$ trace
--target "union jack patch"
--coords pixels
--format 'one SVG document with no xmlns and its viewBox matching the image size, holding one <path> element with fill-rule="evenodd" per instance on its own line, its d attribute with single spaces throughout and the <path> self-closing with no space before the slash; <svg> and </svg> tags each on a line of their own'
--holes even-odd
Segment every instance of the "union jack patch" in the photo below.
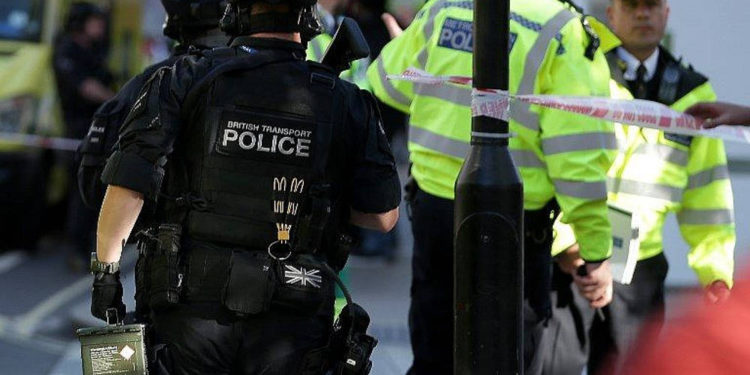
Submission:
<svg viewBox="0 0 750 375">
<path fill-rule="evenodd" d="M 284 265 L 286 269 L 284 273 L 285 279 L 285 283 L 292 285 L 298 284 L 301 286 L 311 286 L 315 288 L 321 288 L 320 283 L 322 282 L 322 278 L 318 269 L 314 269 L 308 270 L 303 267 L 296 268 L 296 267 L 289 265 Z"/>
</svg>

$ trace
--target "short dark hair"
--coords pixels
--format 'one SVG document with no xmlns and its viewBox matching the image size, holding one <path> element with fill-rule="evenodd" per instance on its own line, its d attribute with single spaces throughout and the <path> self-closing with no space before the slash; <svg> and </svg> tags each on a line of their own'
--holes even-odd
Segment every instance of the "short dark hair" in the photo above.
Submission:
<svg viewBox="0 0 750 375">
<path fill-rule="evenodd" d="M 86 22 L 90 19 L 96 17 L 104 19 L 105 18 L 105 14 L 100 8 L 93 4 L 88 2 L 75 2 L 71 4 L 65 24 L 64 28 L 66 32 L 80 32 L 84 30 Z"/>
</svg>

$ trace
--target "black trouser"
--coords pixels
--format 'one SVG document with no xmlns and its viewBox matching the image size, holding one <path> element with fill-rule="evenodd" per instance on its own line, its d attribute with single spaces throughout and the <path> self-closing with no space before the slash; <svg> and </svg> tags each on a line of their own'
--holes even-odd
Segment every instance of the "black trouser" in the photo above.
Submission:
<svg viewBox="0 0 750 375">
<path fill-rule="evenodd" d="M 152 330 L 151 359 L 153 374 L 239 374 L 285 375 L 290 374 L 311 375 L 318 374 L 326 359 L 327 347 L 333 324 L 333 288 L 324 288 L 325 300 L 317 310 L 301 311 L 288 307 L 272 304 L 269 311 L 240 317 L 226 309 L 221 301 L 227 278 L 227 267 L 221 256 L 206 256 L 206 251 L 231 251 L 220 247 L 190 246 L 181 250 L 187 271 L 180 303 L 170 308 L 151 312 Z"/>
<path fill-rule="evenodd" d="M 435 197 L 418 189 L 410 203 L 414 241 L 412 268 L 411 303 L 409 314 L 410 335 L 414 361 L 408 373 L 418 375 L 452 374 L 453 370 L 453 227 L 454 201 Z M 547 236 L 527 230 L 525 268 L 526 275 L 525 296 L 535 296 L 525 300 L 524 313 L 525 343 L 524 354 L 528 374 L 536 373 L 533 369 L 540 368 L 535 354 L 549 310 L 546 298 L 549 292 L 548 277 L 550 266 L 551 222 L 548 223 Z M 543 248 L 547 250 L 529 250 Z M 549 222 L 549 211 L 546 217 Z M 535 301 L 532 308 L 531 300 Z"/>
<path fill-rule="evenodd" d="M 324 353 L 332 323 L 332 317 L 328 315 L 308 317 L 288 312 L 271 310 L 267 313 L 242 319 L 236 318 L 211 306 L 183 304 L 174 309 L 153 315 L 153 360 L 156 364 L 150 369 L 156 374 L 301 374 L 308 361 L 317 361 Z"/>
<path fill-rule="evenodd" d="M 555 267 L 552 292 L 553 310 L 553 317 L 546 332 L 544 345 L 550 348 L 544 362 L 544 373 L 552 375 L 579 375 L 588 364 L 588 374 L 596 374 L 607 366 L 620 367 L 647 322 L 656 329 L 660 328 L 664 320 L 664 282 L 669 267 L 664 253 L 638 262 L 630 286 L 614 282 L 613 302 L 602 310 L 605 319 L 602 321 L 589 306 L 588 302 L 580 296 L 570 276 Z"/>
</svg>

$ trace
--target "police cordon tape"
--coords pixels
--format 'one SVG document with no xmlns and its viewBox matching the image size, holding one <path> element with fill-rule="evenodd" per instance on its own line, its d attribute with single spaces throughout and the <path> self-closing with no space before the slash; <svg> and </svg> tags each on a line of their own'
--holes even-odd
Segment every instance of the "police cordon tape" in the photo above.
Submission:
<svg viewBox="0 0 750 375">
<path fill-rule="evenodd" d="M 667 132 L 695 136 L 702 136 L 750 144 L 750 129 L 736 126 L 722 126 L 712 129 L 703 129 L 697 119 L 689 115 L 678 112 L 660 103 L 637 99 L 624 100 L 601 97 L 558 96 L 550 95 L 514 95 L 502 90 L 492 89 L 473 89 L 472 94 L 472 115 L 490 117 L 507 121 L 512 118 L 511 102 L 516 101 L 619 123 L 661 130 Z M 415 68 L 410 68 L 400 75 L 388 75 L 388 79 L 408 81 L 426 85 L 441 85 L 452 84 L 466 86 L 472 83 L 471 78 L 459 76 L 436 76 Z"/>
<path fill-rule="evenodd" d="M 52 149 L 66 151 L 76 151 L 82 140 L 76 139 L 66 138 L 48 137 L 36 135 L 4 132 L 0 132 L 0 142 L 6 142 L 21 145 L 42 148 Z"/>
</svg>

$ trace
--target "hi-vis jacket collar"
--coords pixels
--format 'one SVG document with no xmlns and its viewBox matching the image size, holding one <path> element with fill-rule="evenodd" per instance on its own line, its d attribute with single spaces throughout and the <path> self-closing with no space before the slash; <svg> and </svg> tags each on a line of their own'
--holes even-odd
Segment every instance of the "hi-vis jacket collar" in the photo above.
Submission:
<svg viewBox="0 0 750 375">
<path fill-rule="evenodd" d="M 596 32 L 600 39 L 600 47 L 603 53 L 606 54 L 611 51 L 618 47 L 622 46 L 622 41 L 617 37 L 615 33 L 606 26 L 603 22 L 592 16 L 586 16 L 586 18 L 593 30 Z"/>
</svg>

